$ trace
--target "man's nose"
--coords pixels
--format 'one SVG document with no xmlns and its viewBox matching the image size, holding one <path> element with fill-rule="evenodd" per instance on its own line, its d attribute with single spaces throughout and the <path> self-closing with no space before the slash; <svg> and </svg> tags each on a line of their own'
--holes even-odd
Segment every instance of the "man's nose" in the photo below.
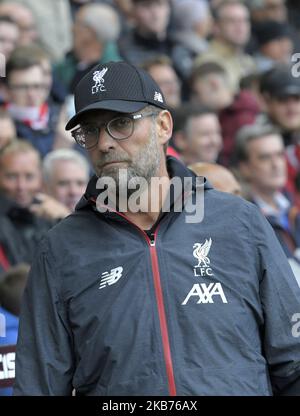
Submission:
<svg viewBox="0 0 300 416">
<path fill-rule="evenodd" d="M 107 153 L 109 150 L 117 148 L 116 147 L 116 140 L 113 139 L 108 133 L 105 127 L 101 127 L 98 134 L 98 140 L 97 144 L 98 150 L 99 150 L 104 153 Z"/>
<path fill-rule="evenodd" d="M 82 193 L 82 186 L 80 184 L 76 183 L 71 183 L 69 186 L 68 190 L 68 194 L 72 196 L 74 196 L 81 195 Z"/>
<path fill-rule="evenodd" d="M 26 188 L 27 182 L 25 178 L 21 176 L 19 177 L 18 177 L 16 182 L 16 186 L 18 190 L 25 190 Z"/>
</svg>

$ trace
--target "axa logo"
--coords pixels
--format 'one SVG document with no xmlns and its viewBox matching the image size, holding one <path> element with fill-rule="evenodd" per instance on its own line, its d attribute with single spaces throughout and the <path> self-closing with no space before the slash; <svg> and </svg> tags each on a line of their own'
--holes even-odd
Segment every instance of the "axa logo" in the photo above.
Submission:
<svg viewBox="0 0 300 416">
<path fill-rule="evenodd" d="M 123 271 L 123 267 L 119 266 L 119 267 L 113 269 L 112 268 L 110 272 L 103 272 L 101 276 L 101 279 L 99 289 L 102 289 L 110 285 L 112 285 L 119 281 L 122 276 Z"/>
<path fill-rule="evenodd" d="M 94 71 L 93 74 L 93 80 L 95 83 L 92 87 L 92 94 L 94 94 L 98 92 L 99 91 L 103 92 L 106 91 L 104 84 L 104 76 L 108 70 L 107 66 L 100 71 Z"/>
<path fill-rule="evenodd" d="M 201 304 L 214 303 L 214 298 L 219 297 L 223 303 L 228 303 L 224 292 L 221 283 L 211 283 L 207 284 L 203 283 L 199 284 L 194 284 L 193 286 L 182 303 L 182 305 L 186 305 L 190 300 L 194 300 L 197 304 Z"/>
<path fill-rule="evenodd" d="M 197 263 L 194 267 L 194 275 L 199 277 L 200 275 L 201 277 L 208 276 L 213 276 L 213 274 L 212 270 L 210 266 L 210 260 L 208 256 L 212 244 L 212 240 L 210 237 L 209 240 L 207 238 L 204 243 L 195 243 L 193 246 L 193 256 L 197 259 Z"/>
</svg>

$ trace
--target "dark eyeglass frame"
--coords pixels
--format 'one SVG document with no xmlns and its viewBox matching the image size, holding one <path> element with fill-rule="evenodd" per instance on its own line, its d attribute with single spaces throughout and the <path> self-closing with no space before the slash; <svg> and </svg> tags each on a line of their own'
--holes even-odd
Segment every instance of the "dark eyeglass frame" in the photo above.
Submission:
<svg viewBox="0 0 300 416">
<path fill-rule="evenodd" d="M 46 84 L 12 84 L 8 86 L 10 87 L 9 88 L 16 91 L 28 92 L 29 90 L 33 90 L 40 91 L 44 90 L 47 88 Z"/>
<path fill-rule="evenodd" d="M 158 112 L 153 112 L 146 114 L 126 114 L 115 117 L 105 123 L 102 123 L 98 125 L 94 124 L 90 124 L 82 125 L 72 130 L 71 134 L 77 144 L 86 149 L 90 149 L 96 146 L 99 140 L 100 130 L 104 128 L 105 130 L 114 140 L 119 141 L 127 140 L 133 133 L 135 124 L 134 121 L 139 120 L 145 117 L 156 116 L 160 113 Z M 133 121 L 130 133 L 124 137 L 120 138 L 113 135 L 109 127 L 118 119 L 129 119 Z M 84 129 L 95 130 L 91 133 L 95 135 L 95 143 L 89 146 L 86 146 L 86 139 L 84 143 L 82 139 L 84 135 Z"/>
</svg>

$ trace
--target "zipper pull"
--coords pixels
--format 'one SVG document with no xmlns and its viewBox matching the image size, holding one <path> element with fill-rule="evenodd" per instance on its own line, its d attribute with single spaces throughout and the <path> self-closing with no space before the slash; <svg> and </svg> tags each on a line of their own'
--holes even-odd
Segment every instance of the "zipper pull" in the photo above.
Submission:
<svg viewBox="0 0 300 416">
<path fill-rule="evenodd" d="M 150 236 L 150 246 L 154 247 L 155 245 L 155 236 L 153 232 Z"/>
</svg>

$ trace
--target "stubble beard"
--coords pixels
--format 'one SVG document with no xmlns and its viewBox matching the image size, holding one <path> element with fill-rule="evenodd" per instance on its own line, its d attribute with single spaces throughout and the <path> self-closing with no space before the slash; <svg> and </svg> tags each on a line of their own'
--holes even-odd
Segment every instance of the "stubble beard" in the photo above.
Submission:
<svg viewBox="0 0 300 416">
<path fill-rule="evenodd" d="M 149 188 L 151 182 L 151 178 L 158 176 L 161 159 L 161 155 L 157 139 L 157 135 L 153 125 L 152 124 L 151 132 L 148 143 L 135 155 L 133 159 L 128 160 L 128 154 L 124 152 L 123 156 L 120 152 L 114 154 L 110 153 L 105 159 L 104 163 L 108 163 L 110 161 L 123 161 L 128 165 L 121 168 L 118 166 L 111 166 L 105 170 L 101 170 L 97 172 L 99 178 L 105 177 L 109 177 L 113 179 L 116 185 L 117 196 L 118 200 L 125 198 L 128 199 L 136 190 L 143 191 L 140 187 L 139 177 L 145 179 Z M 130 182 L 130 189 L 128 186 Z"/>
</svg>

